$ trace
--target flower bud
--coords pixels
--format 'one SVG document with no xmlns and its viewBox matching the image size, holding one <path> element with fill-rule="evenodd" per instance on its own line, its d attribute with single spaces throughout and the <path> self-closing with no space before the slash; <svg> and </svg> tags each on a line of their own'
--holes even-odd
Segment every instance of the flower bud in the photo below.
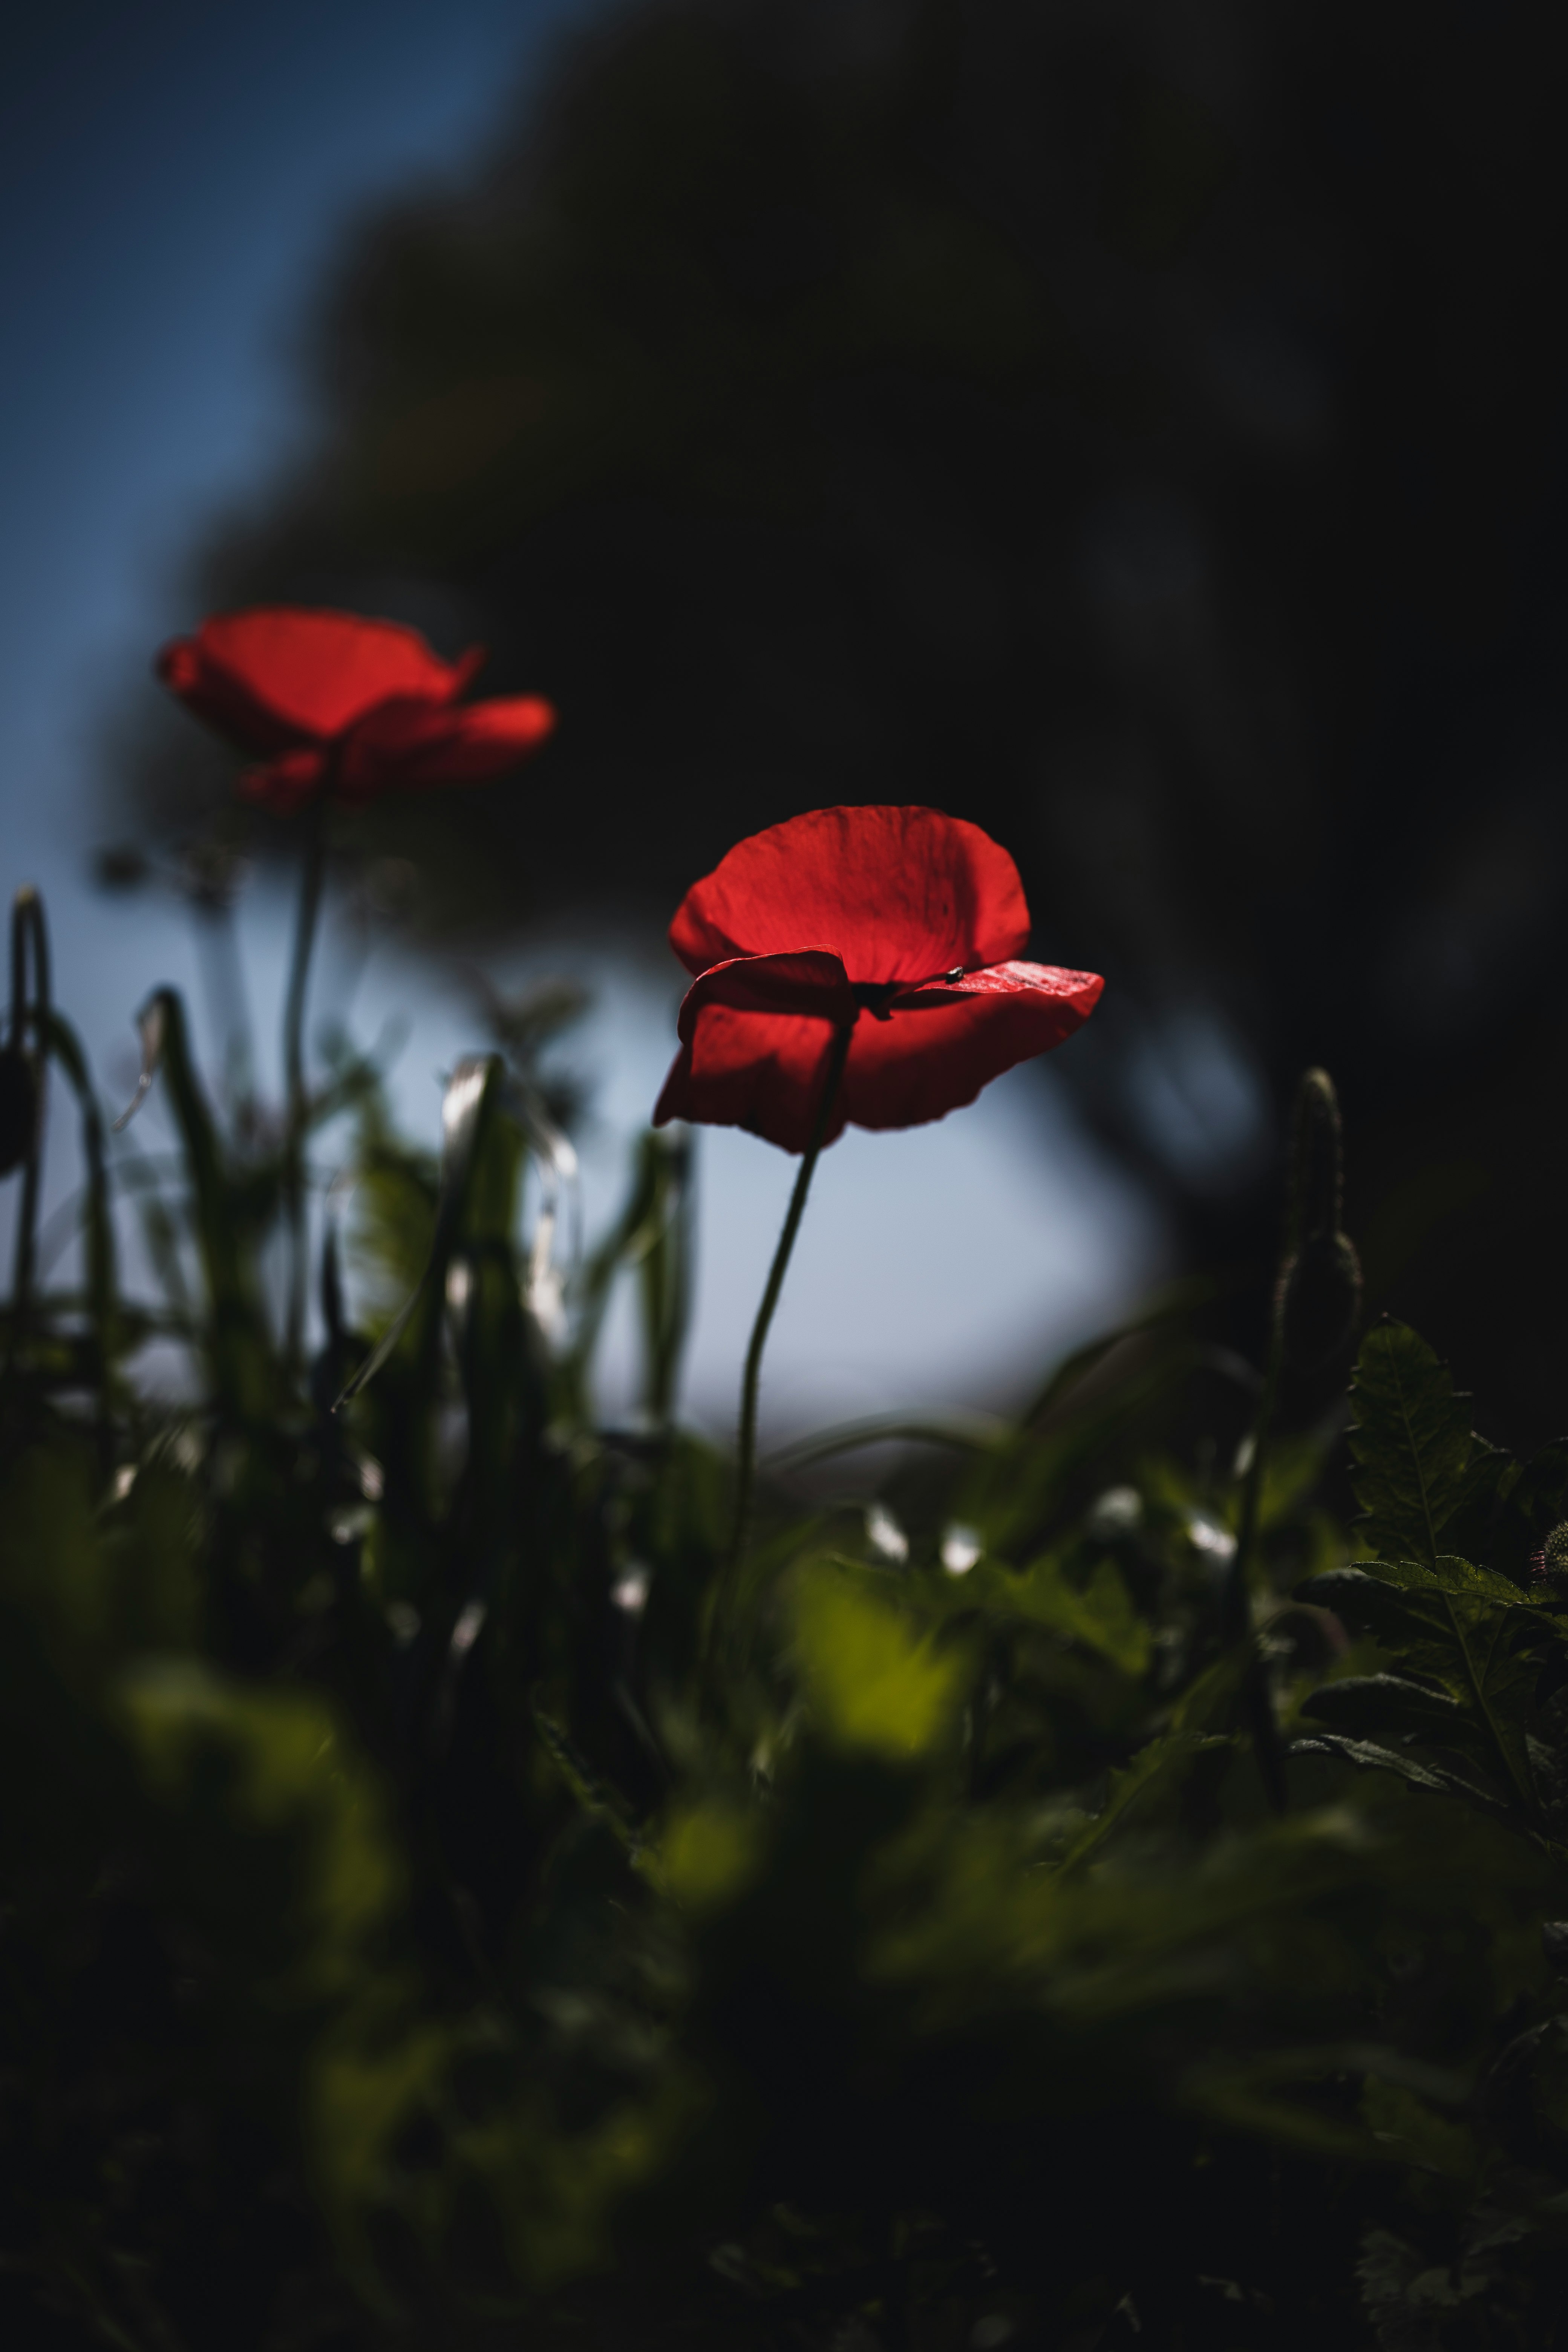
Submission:
<svg viewBox="0 0 1568 2352">
<path fill-rule="evenodd" d="M 1297 1094 L 1292 1128 L 1289 1255 L 1280 1276 L 1276 1305 L 1286 1362 L 1307 1372 L 1324 1365 L 1352 1339 L 1361 1309 L 1362 1274 L 1355 1248 L 1339 1226 L 1342 1211 L 1342 1130 L 1336 1095 L 1329 1074 L 1319 1067 L 1304 1072 Z"/>
<path fill-rule="evenodd" d="M 1299 1240 L 1338 1233 L 1342 1211 L 1342 1129 L 1335 1089 L 1327 1072 L 1315 1066 L 1303 1073 L 1297 1093 L 1291 1139 L 1293 1209 Z"/>
<path fill-rule="evenodd" d="M 33 1146 L 37 1118 L 38 1093 L 37 1074 L 31 1057 L 16 1044 L 0 1047 L 0 1178 L 10 1175 L 27 1157 Z"/>
<path fill-rule="evenodd" d="M 1560 1579 L 1568 1574 L 1568 1522 L 1554 1527 L 1546 1536 L 1541 1547 L 1531 1558 L 1531 1571 L 1536 1577 Z"/>
<path fill-rule="evenodd" d="M 1282 1284 L 1280 1307 L 1285 1359 L 1295 1369 L 1310 1371 L 1322 1366 L 1351 1340 L 1359 1317 L 1362 1295 L 1362 1272 L 1353 1244 L 1342 1232 L 1310 1234 L 1287 1266 Z"/>
</svg>

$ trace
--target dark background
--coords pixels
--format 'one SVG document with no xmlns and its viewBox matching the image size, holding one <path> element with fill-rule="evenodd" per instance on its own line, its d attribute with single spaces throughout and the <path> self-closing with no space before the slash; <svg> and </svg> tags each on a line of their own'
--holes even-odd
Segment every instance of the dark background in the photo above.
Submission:
<svg viewBox="0 0 1568 2352">
<path fill-rule="evenodd" d="M 416 859 L 430 931 L 501 934 L 583 911 L 652 930 L 737 836 L 834 801 L 928 801 L 984 824 L 1017 855 L 1036 918 L 1035 954 L 1107 973 L 1105 1006 L 1059 1069 L 1100 1133 L 1165 1202 L 1194 1265 L 1261 1268 L 1278 1216 L 1278 1136 L 1295 1073 L 1321 1059 L 1340 1083 L 1350 1131 L 1349 1223 L 1363 1246 L 1373 1301 L 1409 1315 L 1488 1400 L 1495 1436 L 1530 1445 L 1568 1423 L 1563 1220 L 1564 448 L 1563 80 L 1546 6 L 985 0 L 632 5 L 561 51 L 551 82 L 459 183 L 385 206 L 354 236 L 318 298 L 303 355 L 308 429 L 243 509 L 229 508 L 191 555 L 182 608 L 281 597 L 352 604 L 418 621 L 445 651 L 487 640 L 491 688 L 547 690 L 564 713 L 558 740 L 517 786 L 388 810 L 369 848 Z M 208 751 L 170 715 L 121 759 L 113 831 L 146 841 L 236 834 Z"/>
</svg>

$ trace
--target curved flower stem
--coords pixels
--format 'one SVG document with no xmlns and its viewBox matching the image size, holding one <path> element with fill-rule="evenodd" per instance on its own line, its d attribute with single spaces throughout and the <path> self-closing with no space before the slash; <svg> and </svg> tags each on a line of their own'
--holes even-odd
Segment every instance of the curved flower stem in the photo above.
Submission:
<svg viewBox="0 0 1568 2352">
<path fill-rule="evenodd" d="M 289 1364 L 298 1367 L 302 1358 L 308 1281 L 304 1133 L 307 1108 L 303 1038 L 309 973 L 319 921 L 325 867 L 327 793 L 323 793 L 310 809 L 292 959 L 284 1013 L 283 1043 L 287 1107 L 287 1130 L 284 1187 L 290 1241 L 286 1352 Z"/>
<path fill-rule="evenodd" d="M 766 1340 L 802 1219 L 809 1189 L 837 1097 L 853 1031 L 853 1023 L 835 1027 L 825 1061 L 822 1084 L 810 1139 L 803 1158 L 750 1340 L 742 1381 L 734 1524 L 722 1587 L 731 1590 L 743 1555 L 753 1480 L 760 1372 Z"/>
</svg>

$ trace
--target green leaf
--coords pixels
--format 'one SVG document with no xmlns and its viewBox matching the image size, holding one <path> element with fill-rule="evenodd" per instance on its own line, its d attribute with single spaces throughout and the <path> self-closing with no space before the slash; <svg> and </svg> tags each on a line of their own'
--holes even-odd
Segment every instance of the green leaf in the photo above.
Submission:
<svg viewBox="0 0 1568 2352">
<path fill-rule="evenodd" d="M 1124 1769 L 1110 1774 L 1107 1801 L 1094 1819 L 1087 1823 L 1061 1857 L 1056 1874 L 1060 1878 L 1083 1866 L 1122 1823 L 1128 1813 L 1153 1790 L 1167 1797 L 1178 1791 L 1199 1755 L 1232 1744 L 1223 1738 L 1173 1730 L 1148 1743 Z"/>
<path fill-rule="evenodd" d="M 1504 1530 L 1510 1519 L 1509 1499 L 1521 1479 L 1521 1466 L 1512 1455 L 1472 1433 L 1471 1454 L 1461 1496 L 1442 1533 L 1447 1551 L 1479 1562 L 1495 1563 L 1500 1558 L 1511 1576 L 1516 1568 L 1521 1579 L 1527 1572 L 1527 1558 L 1512 1556 L 1514 1549 L 1504 1542 Z"/>
<path fill-rule="evenodd" d="M 116 1262 L 113 1223 L 106 1163 L 103 1121 L 82 1047 L 73 1027 L 56 1011 L 48 1015 L 48 1048 L 76 1093 L 80 1115 L 82 1150 L 87 1179 L 83 1192 L 82 1223 L 89 1307 L 99 1352 L 98 1374 L 103 1412 L 107 1413 L 107 1384 L 114 1350 Z"/>
<path fill-rule="evenodd" d="M 1415 1787 L 1439 1793 L 1458 1795 L 1493 1815 L 1506 1814 L 1509 1809 L 1501 1801 L 1450 1769 L 1417 1759 L 1405 1752 L 1394 1750 L 1372 1741 L 1324 1731 L 1292 1742 L 1288 1751 L 1290 1756 L 1327 1754 L 1362 1768 L 1384 1770 Z"/>
<path fill-rule="evenodd" d="M 1132 1677 L 1140 1677 L 1148 1670 L 1152 1643 L 1149 1625 L 1134 1608 L 1118 1568 L 1110 1559 L 1100 1559 L 1082 1590 L 1069 1583 L 1058 1562 L 1046 1556 L 1016 1580 L 998 1570 L 998 1576 L 1023 1588 L 1017 1597 L 1018 1613 L 1060 1632 L 1101 1654 Z"/>
<path fill-rule="evenodd" d="M 1367 1676 L 1350 1676 L 1328 1684 L 1312 1693 L 1303 1704 L 1302 1713 L 1353 1738 L 1417 1738 L 1443 1743 L 1460 1735 L 1464 1711 L 1453 1696 L 1402 1676 L 1384 1673 Z"/>
<path fill-rule="evenodd" d="M 1538 1606 L 1531 1595 L 1507 1579 L 1454 1554 L 1443 1554 L 1428 1568 L 1408 1560 L 1381 1560 L 1371 1567 L 1376 1578 L 1410 1592 L 1438 1592 L 1458 1600 L 1504 1608 Z"/>
<path fill-rule="evenodd" d="M 190 1184 L 193 1223 L 210 1306 L 206 1334 L 211 1375 L 218 1405 L 226 1416 L 256 1422 L 267 1419 L 278 1402 L 272 1346 L 264 1315 L 248 1228 L 252 1222 L 226 1166 L 218 1133 L 192 1058 L 182 999 L 172 988 L 157 991 L 141 1016 L 150 1067 L 161 1066 L 184 1148 L 185 1171 Z"/>
<path fill-rule="evenodd" d="M 1420 1337 L 1404 1324 L 1386 1319 L 1368 1334 L 1359 1356 L 1351 1393 L 1357 1419 L 1351 1434 L 1354 1489 L 1365 1517 L 1360 1532 L 1379 1558 L 1436 1565 L 1442 1531 L 1465 1501 L 1472 1446 L 1468 1397 L 1455 1394 L 1451 1374 Z"/>
<path fill-rule="evenodd" d="M 1435 1676 L 1458 1704 L 1463 1720 L 1442 1744 L 1461 1746 L 1484 1772 L 1500 1772 L 1529 1815 L 1536 1810 L 1526 1738 L 1526 1720 L 1543 1654 L 1558 1638 L 1553 1622 L 1507 1580 L 1444 1555 L 1428 1570 L 1408 1561 L 1380 1565 L 1374 1574 L 1360 1569 L 1331 1571 L 1309 1580 L 1299 1590 L 1300 1597 L 1332 1610 L 1365 1632 L 1417 1674 Z"/>
<path fill-rule="evenodd" d="M 1145 1794 L 1154 1790 L 1166 1796 L 1179 1792 L 1198 1757 L 1235 1744 L 1227 1729 L 1235 1702 L 1254 1655 L 1251 1642 L 1242 1643 L 1217 1659 L 1192 1684 L 1174 1711 L 1168 1729 L 1140 1750 L 1124 1770 L 1111 1773 L 1107 1801 L 1094 1820 L 1087 1824 L 1059 1861 L 1058 1876 L 1075 1869 L 1089 1859 Z"/>
<path fill-rule="evenodd" d="M 1110 1559 L 1101 1559 L 1082 1589 L 1069 1580 L 1057 1558 L 1044 1554 L 1021 1574 L 986 1559 L 960 1579 L 942 1573 L 922 1582 L 921 1599 L 932 1601 L 949 1616 L 978 1612 L 992 1618 L 1036 1624 L 1097 1652 L 1131 1676 L 1140 1677 L 1148 1670 L 1152 1638 L 1147 1622 L 1135 1611 L 1119 1570 Z"/>
<path fill-rule="evenodd" d="M 1421 1637 L 1421 1623 L 1403 1601 L 1396 1586 L 1360 1567 L 1327 1570 L 1308 1578 L 1295 1588 L 1294 1598 L 1333 1612 L 1354 1629 L 1368 1633 L 1394 1655 L 1401 1654 L 1405 1647 Z"/>
<path fill-rule="evenodd" d="M 844 1748 L 867 1749 L 895 1759 L 910 1759 L 929 1750 L 943 1738 L 955 1717 L 969 1663 L 960 1651 L 938 1651 L 931 1634 L 919 1633 L 905 1612 L 883 1601 L 832 1570 L 819 1568 L 798 1580 L 795 1607 L 795 1643 L 809 1689 L 828 1736 Z"/>
<path fill-rule="evenodd" d="M 619 1217 L 585 1261 L 572 1287 L 576 1311 L 574 1339 L 561 1365 L 564 1393 L 584 1410 L 591 1365 L 614 1284 L 623 1271 L 635 1270 L 639 1288 L 645 1376 L 645 1406 L 655 1426 L 668 1423 L 690 1312 L 693 1278 L 692 1141 L 689 1135 L 648 1129 L 636 1144 L 632 1183 Z"/>
<path fill-rule="evenodd" d="M 163 1801 L 188 1813 L 203 1840 L 224 1840 L 231 1855 L 257 1832 L 297 1840 L 290 1916 L 268 1924 L 287 1963 L 274 1984 L 279 1998 L 311 2000 L 353 1994 L 367 1981 L 367 1948 L 403 1898 L 404 1862 L 389 1833 L 381 1792 L 351 1738 L 319 1696 L 241 1683 L 193 1662 L 163 1659 L 127 1668 L 119 1685 L 123 1717 L 148 1784 Z M 211 1864 L 196 1879 L 216 1885 Z M 236 1876 L 227 1883 L 231 1898 L 244 1883 Z"/>
<path fill-rule="evenodd" d="M 647 1866 L 663 1891 L 693 1914 L 718 1908 L 734 1898 L 756 1874 L 760 1840 L 755 1817 L 732 1803 L 710 1795 L 677 1808 L 665 1827 L 656 1853 Z"/>
<path fill-rule="evenodd" d="M 430 1255 L 418 1285 L 392 1320 L 373 1353 L 349 1380 L 333 1410 L 340 1409 L 369 1385 L 397 1347 L 423 1302 L 434 1297 L 437 1327 L 444 1299 L 445 1278 L 469 1202 L 470 1186 L 480 1161 L 480 1144 L 504 1075 L 498 1055 L 464 1057 L 448 1081 L 443 1102 L 443 1147 L 440 1192 Z M 427 1348 L 431 1317 L 427 1314 L 422 1339 Z"/>
</svg>

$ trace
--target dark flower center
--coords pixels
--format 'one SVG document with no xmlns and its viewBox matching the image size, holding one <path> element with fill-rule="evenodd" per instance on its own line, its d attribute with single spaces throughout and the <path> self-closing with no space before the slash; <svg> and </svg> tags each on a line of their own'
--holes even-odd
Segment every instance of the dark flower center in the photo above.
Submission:
<svg viewBox="0 0 1568 2352">
<path fill-rule="evenodd" d="M 961 964 L 944 972 L 916 982 L 852 983 L 852 989 L 859 1008 L 869 1013 L 875 1020 L 890 1021 L 892 1002 L 895 997 L 914 989 L 942 983 L 954 983 L 964 976 L 965 968 Z"/>
</svg>

